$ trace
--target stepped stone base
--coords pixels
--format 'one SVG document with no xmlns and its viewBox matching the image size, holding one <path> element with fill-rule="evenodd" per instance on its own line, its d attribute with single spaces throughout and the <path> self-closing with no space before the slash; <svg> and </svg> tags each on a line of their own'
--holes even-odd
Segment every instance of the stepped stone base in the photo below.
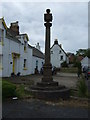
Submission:
<svg viewBox="0 0 90 120">
<path fill-rule="evenodd" d="M 45 82 L 37 83 L 37 85 L 31 86 L 28 90 L 29 92 L 30 90 L 30 92 L 35 98 L 47 100 L 57 100 L 61 98 L 64 99 L 69 99 L 70 97 L 70 89 L 69 89 L 64 86 L 58 85 L 58 82 L 53 81 L 51 82 Z"/>
</svg>

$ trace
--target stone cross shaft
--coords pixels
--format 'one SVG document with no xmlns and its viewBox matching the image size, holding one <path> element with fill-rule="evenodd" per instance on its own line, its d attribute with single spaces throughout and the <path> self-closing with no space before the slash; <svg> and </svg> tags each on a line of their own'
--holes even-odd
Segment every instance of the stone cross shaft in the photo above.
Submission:
<svg viewBox="0 0 90 120">
<path fill-rule="evenodd" d="M 51 21 L 52 23 L 52 14 L 50 13 L 50 9 L 47 9 L 46 12 L 48 13 L 44 14 L 44 19 L 45 23 L 44 24 L 46 28 L 45 39 L 45 62 L 44 67 L 43 65 L 44 71 L 42 81 L 44 82 L 48 82 L 53 80 L 52 77 L 52 66 L 50 62 L 50 28 L 52 25 Z"/>
</svg>

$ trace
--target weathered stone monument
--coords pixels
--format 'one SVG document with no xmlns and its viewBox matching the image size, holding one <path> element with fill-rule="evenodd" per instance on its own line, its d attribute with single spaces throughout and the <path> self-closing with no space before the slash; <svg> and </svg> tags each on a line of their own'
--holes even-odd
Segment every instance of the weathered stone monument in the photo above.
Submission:
<svg viewBox="0 0 90 120">
<path fill-rule="evenodd" d="M 50 62 L 50 28 L 52 25 L 52 17 L 53 19 L 51 12 L 50 14 L 50 9 L 47 9 L 45 14 L 44 15 L 44 19 L 45 23 L 44 24 L 46 28 L 45 41 L 45 63 L 43 67 L 44 71 L 42 80 L 35 85 L 31 87 L 30 88 L 30 93 L 31 91 L 33 95 L 37 98 L 43 99 L 54 100 L 61 98 L 65 99 L 69 98 L 70 90 L 68 89 L 64 86 L 59 85 L 58 82 L 54 81 L 53 82 L 52 73 L 52 66 Z"/>
</svg>

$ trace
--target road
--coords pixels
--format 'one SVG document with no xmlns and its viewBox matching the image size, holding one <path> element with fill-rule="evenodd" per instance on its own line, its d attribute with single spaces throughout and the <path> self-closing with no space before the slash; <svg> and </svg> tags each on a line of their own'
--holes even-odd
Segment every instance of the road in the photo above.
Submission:
<svg viewBox="0 0 90 120">
<path fill-rule="evenodd" d="M 3 118 L 88 118 L 88 109 L 76 107 L 66 107 L 55 105 L 51 104 L 53 105 L 46 104 L 45 102 L 38 100 L 32 99 L 28 101 L 22 100 L 18 100 L 3 102 L 3 110 L 2 112 Z"/>
</svg>

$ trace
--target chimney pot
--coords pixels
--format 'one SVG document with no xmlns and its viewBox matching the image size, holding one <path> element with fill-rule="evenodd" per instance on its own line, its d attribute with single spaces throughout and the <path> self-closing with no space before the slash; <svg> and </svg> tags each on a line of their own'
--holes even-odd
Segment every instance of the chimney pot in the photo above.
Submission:
<svg viewBox="0 0 90 120">
<path fill-rule="evenodd" d="M 10 28 L 11 30 L 15 32 L 16 35 L 19 35 L 19 28 L 18 21 L 11 23 Z"/>
<path fill-rule="evenodd" d="M 56 39 L 55 38 L 54 44 L 58 44 L 58 40 Z"/>
</svg>

